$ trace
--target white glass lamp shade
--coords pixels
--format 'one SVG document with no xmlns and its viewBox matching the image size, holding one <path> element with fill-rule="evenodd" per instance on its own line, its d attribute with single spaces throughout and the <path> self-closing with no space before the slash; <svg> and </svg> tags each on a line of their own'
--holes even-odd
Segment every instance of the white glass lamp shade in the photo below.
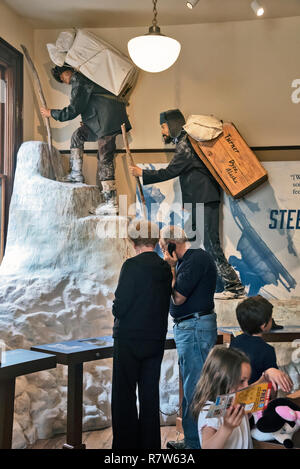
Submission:
<svg viewBox="0 0 300 469">
<path fill-rule="evenodd" d="M 181 47 L 180 43 L 175 39 L 159 34 L 149 34 L 147 35 L 139 36 L 132 39 L 128 42 L 128 48 L 129 54 L 134 63 L 140 68 L 145 71 L 154 73 L 164 71 L 174 64 L 179 55 Z"/>
<path fill-rule="evenodd" d="M 257 0 L 253 0 L 251 3 L 251 6 L 253 10 L 257 16 L 262 16 L 264 13 L 264 9 L 259 3 Z"/>
<path fill-rule="evenodd" d="M 190 0 L 186 2 L 186 4 L 189 9 L 193 9 L 194 6 L 196 6 L 199 0 Z"/>
</svg>

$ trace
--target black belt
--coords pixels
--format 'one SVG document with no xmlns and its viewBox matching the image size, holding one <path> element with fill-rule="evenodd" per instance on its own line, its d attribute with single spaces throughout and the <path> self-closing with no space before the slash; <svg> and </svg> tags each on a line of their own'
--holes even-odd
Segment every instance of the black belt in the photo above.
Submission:
<svg viewBox="0 0 300 469">
<path fill-rule="evenodd" d="M 211 311 L 201 312 L 196 312 L 187 316 L 186 316 L 179 318 L 173 318 L 174 323 L 177 324 L 183 321 L 194 318 L 200 318 L 200 317 L 214 313 L 214 310 L 209 310 Z"/>
</svg>

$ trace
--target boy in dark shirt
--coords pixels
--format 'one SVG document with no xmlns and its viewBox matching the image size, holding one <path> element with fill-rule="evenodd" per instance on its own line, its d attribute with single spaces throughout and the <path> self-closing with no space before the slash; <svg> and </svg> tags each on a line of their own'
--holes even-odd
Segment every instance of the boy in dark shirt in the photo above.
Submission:
<svg viewBox="0 0 300 469">
<path fill-rule="evenodd" d="M 263 333 L 269 332 L 272 326 L 272 315 L 273 305 L 266 299 L 259 295 L 245 299 L 236 308 L 237 319 L 241 328 L 244 333 L 232 339 L 230 346 L 240 350 L 247 354 L 250 359 L 252 372 L 249 384 L 251 384 L 266 380 L 272 382 L 273 387 L 276 391 L 279 386 L 284 392 L 289 392 L 292 387 L 292 382 L 288 375 L 278 369 L 275 350 L 272 346 L 265 342 L 262 337 Z"/>
</svg>

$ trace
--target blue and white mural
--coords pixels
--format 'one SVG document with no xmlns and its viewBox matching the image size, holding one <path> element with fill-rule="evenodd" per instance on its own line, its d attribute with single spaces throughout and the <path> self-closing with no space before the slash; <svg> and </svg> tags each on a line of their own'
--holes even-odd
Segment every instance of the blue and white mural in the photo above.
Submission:
<svg viewBox="0 0 300 469">
<path fill-rule="evenodd" d="M 159 225 L 160 229 L 166 225 L 183 225 L 182 220 L 182 202 L 181 191 L 179 182 L 179 178 L 175 178 L 175 179 L 145 186 L 142 186 L 146 204 L 148 219 L 151 220 Z M 138 164 L 139 167 L 143 169 L 149 169 L 156 170 L 167 167 L 167 163 L 157 163 L 153 164 Z M 136 195 L 137 193 L 137 218 L 141 217 L 140 196 L 137 188 Z M 162 257 L 162 253 L 158 245 L 156 250 Z"/>
<path fill-rule="evenodd" d="M 229 261 L 239 274 L 243 283 L 246 287 L 249 296 L 260 294 L 267 298 L 282 299 L 300 296 L 300 162 L 265 162 L 264 166 L 268 172 L 269 180 L 241 199 L 236 200 L 224 194 L 223 213 L 223 225 L 219 232 L 223 234 L 223 243 L 224 251 Z M 148 214 L 148 218 L 158 223 L 160 227 L 169 224 L 177 224 L 183 227 L 181 206 L 182 200 L 179 179 L 176 179 L 143 187 Z M 168 164 L 138 164 L 143 169 L 157 169 L 164 168 Z M 140 213 L 140 208 L 137 208 L 137 217 Z M 137 192 L 137 199 L 139 203 L 139 196 Z"/>
<path fill-rule="evenodd" d="M 244 285 L 248 287 L 250 297 L 259 293 L 268 298 L 282 299 L 300 296 L 300 162 L 265 162 L 264 166 L 268 173 L 268 181 L 241 199 L 235 200 L 229 196 L 224 195 L 223 216 L 223 229 L 224 251 L 229 261 L 238 272 Z"/>
</svg>

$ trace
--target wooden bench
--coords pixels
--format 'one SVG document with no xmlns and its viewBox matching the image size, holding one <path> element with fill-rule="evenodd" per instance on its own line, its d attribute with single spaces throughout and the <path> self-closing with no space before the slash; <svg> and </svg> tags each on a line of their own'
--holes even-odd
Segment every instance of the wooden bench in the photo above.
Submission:
<svg viewBox="0 0 300 469">
<path fill-rule="evenodd" d="M 296 340 L 300 339 L 300 326 L 292 325 L 290 326 L 284 326 L 284 328 L 279 330 L 272 330 L 268 332 L 263 334 L 262 337 L 266 342 L 292 342 Z M 241 329 L 237 326 L 230 326 L 226 327 L 222 327 L 218 328 L 218 334 L 223 336 L 223 342 L 227 344 L 231 343 L 232 338 L 241 333 Z"/>
<path fill-rule="evenodd" d="M 51 354 L 39 353 L 32 351 L 21 349 L 10 351 L 5 351 L 5 360 L 0 367 L 0 449 L 11 449 L 12 440 L 14 407 L 15 387 L 15 383 L 16 377 L 21 376 L 56 367 L 56 357 Z"/>
</svg>

